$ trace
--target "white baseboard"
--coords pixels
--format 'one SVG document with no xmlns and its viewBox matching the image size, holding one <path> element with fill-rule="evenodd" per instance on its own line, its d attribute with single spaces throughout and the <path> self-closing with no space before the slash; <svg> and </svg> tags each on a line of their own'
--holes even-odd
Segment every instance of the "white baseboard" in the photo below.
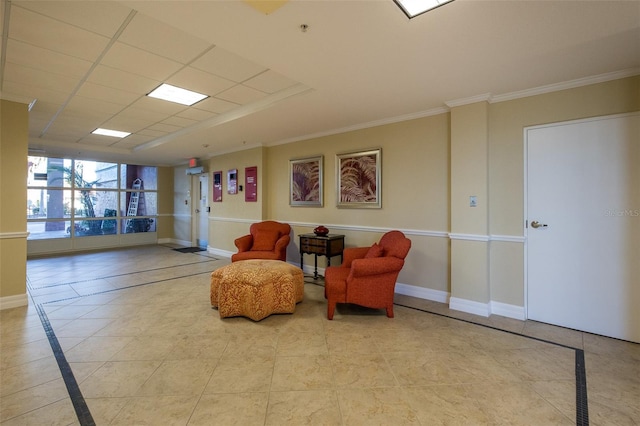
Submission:
<svg viewBox="0 0 640 426">
<path fill-rule="evenodd" d="M 526 319 L 525 310 L 524 306 L 519 306 L 507 304 L 499 302 L 492 301 L 490 305 L 491 310 L 491 314 L 493 314 L 524 321 Z"/>
<path fill-rule="evenodd" d="M 24 294 L 1 297 L 0 300 L 0 310 L 3 310 L 28 305 L 28 297 L 26 293 Z"/>
<path fill-rule="evenodd" d="M 449 292 L 414 286 L 400 283 L 396 283 L 395 292 L 398 294 L 414 297 L 422 299 L 429 300 L 442 303 L 449 303 L 450 294 Z"/>
<path fill-rule="evenodd" d="M 459 298 L 451 297 L 449 292 L 420 287 L 399 283 L 396 284 L 395 292 L 399 294 L 442 303 L 449 304 L 449 308 L 452 309 L 485 317 L 492 315 L 497 315 L 524 321 L 526 319 L 525 310 L 523 306 L 512 305 L 494 301 L 487 303 L 483 303 Z"/>
<path fill-rule="evenodd" d="M 235 252 L 219 249 L 208 246 L 207 251 L 210 254 L 218 256 L 227 258 L 231 258 L 231 256 L 236 253 Z"/>
<path fill-rule="evenodd" d="M 484 303 L 453 297 L 451 297 L 449 303 L 449 308 L 452 309 L 485 317 L 489 317 L 491 313 L 490 303 Z"/>
<path fill-rule="evenodd" d="M 192 244 L 191 241 L 187 240 L 171 239 L 170 243 L 176 244 L 187 247 L 191 247 Z"/>
</svg>

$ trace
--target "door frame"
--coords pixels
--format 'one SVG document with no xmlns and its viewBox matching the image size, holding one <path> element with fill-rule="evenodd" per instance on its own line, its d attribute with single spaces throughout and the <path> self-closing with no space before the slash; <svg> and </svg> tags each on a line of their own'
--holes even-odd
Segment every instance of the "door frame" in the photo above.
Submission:
<svg viewBox="0 0 640 426">
<path fill-rule="evenodd" d="M 191 247 L 198 247 L 199 233 L 198 235 L 199 226 L 198 213 L 196 213 L 196 209 L 200 208 L 200 177 L 205 174 L 210 182 L 209 172 L 203 172 L 203 173 L 191 175 L 191 180 L 190 184 L 191 190 L 191 207 L 190 211 L 191 217 Z M 210 203 L 209 188 L 206 188 L 208 200 Z"/>
</svg>

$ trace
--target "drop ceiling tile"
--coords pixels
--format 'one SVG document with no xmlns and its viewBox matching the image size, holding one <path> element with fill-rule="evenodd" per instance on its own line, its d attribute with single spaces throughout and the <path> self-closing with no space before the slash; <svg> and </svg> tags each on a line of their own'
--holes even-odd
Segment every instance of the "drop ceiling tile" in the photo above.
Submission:
<svg viewBox="0 0 640 426">
<path fill-rule="evenodd" d="M 101 127 L 116 130 L 129 132 L 134 133 L 139 131 L 155 123 L 155 121 L 138 118 L 119 114 L 106 121 L 102 123 Z"/>
<path fill-rule="evenodd" d="M 55 123 L 47 128 L 46 134 L 47 138 L 71 142 L 76 142 L 91 132 L 87 131 L 83 128 L 74 128 L 68 123 L 63 123 L 57 124 Z"/>
<path fill-rule="evenodd" d="M 19 82 L 25 85 L 63 92 L 70 93 L 79 84 L 80 79 L 52 73 L 27 67 L 9 62 L 5 64 L 5 71 L 4 78 L 5 82 Z"/>
<path fill-rule="evenodd" d="M 78 96 L 82 96 L 88 98 L 100 100 L 120 105 L 122 106 L 131 104 L 141 97 L 141 95 L 131 92 L 121 90 L 90 82 L 85 82 L 80 88 L 77 93 Z"/>
<path fill-rule="evenodd" d="M 135 133 L 139 135 L 152 137 L 154 139 L 165 135 L 169 133 L 161 131 L 148 129 L 144 129 Z"/>
<path fill-rule="evenodd" d="M 30 132 L 36 132 L 38 137 L 42 131 L 49 123 L 60 107 L 61 105 L 38 101 L 34 105 L 28 116 L 29 122 L 29 128 Z"/>
<path fill-rule="evenodd" d="M 80 78 L 84 77 L 91 67 L 92 62 L 39 47 L 16 40 L 12 39 L 8 39 L 7 46 L 7 62 L 18 64 L 27 67 L 63 75 L 67 76 Z"/>
<path fill-rule="evenodd" d="M 186 64 L 213 46 L 205 41 L 138 12 L 120 36 L 118 40 L 124 43 L 175 61 Z"/>
<path fill-rule="evenodd" d="M 198 121 L 181 117 L 177 116 L 173 116 L 163 121 L 162 124 L 166 124 L 180 127 L 181 128 L 187 127 L 196 124 Z"/>
<path fill-rule="evenodd" d="M 29 101 L 36 99 L 40 102 L 47 102 L 57 104 L 62 104 L 68 99 L 68 93 L 56 90 L 13 82 L 14 81 L 5 81 L 3 85 L 2 98 L 6 99 L 8 95 L 20 96 L 25 98 L 25 103 L 28 99 Z"/>
<path fill-rule="evenodd" d="M 232 88 L 225 91 L 217 95 L 216 97 L 227 101 L 239 104 L 244 105 L 254 102 L 263 98 L 267 96 L 267 94 L 263 92 L 257 90 L 243 85 L 237 85 Z"/>
<path fill-rule="evenodd" d="M 102 113 L 98 111 L 86 111 L 70 110 L 65 108 L 54 120 L 50 128 L 51 132 L 55 129 L 56 134 L 63 134 L 67 131 L 72 132 L 82 132 L 89 133 L 99 127 L 103 122 L 111 117 L 111 114 L 106 113 Z"/>
<path fill-rule="evenodd" d="M 95 111 L 100 113 L 110 115 L 105 120 L 118 113 L 124 108 L 122 104 L 117 104 L 96 99 L 87 98 L 82 96 L 74 96 L 67 105 L 65 109 L 66 110 L 77 112 Z"/>
<path fill-rule="evenodd" d="M 120 113 L 113 118 L 115 119 L 120 116 L 127 117 L 133 119 L 143 120 L 149 122 L 148 126 L 162 121 L 168 118 L 172 114 L 166 114 L 154 111 L 147 109 L 143 109 L 129 106 Z"/>
<path fill-rule="evenodd" d="M 102 59 L 101 64 L 124 71 L 162 81 L 179 70 L 183 65 L 175 61 L 170 60 L 160 56 L 119 42 L 116 42 Z"/>
<path fill-rule="evenodd" d="M 146 130 L 158 131 L 168 133 L 172 133 L 181 129 L 181 127 L 168 124 L 158 123 L 147 128 Z"/>
<path fill-rule="evenodd" d="M 186 67 L 175 74 L 165 81 L 169 84 L 211 96 L 215 96 L 216 94 L 228 89 L 238 84 L 232 81 L 197 69 L 192 67 Z"/>
<path fill-rule="evenodd" d="M 102 135 L 89 134 L 84 137 L 78 140 L 78 143 L 83 145 L 98 146 L 111 146 L 116 144 L 122 139 L 120 138 L 111 137 Z"/>
<path fill-rule="evenodd" d="M 191 109 L 198 110 L 202 110 L 215 113 L 220 114 L 224 113 L 238 107 L 239 105 L 235 103 L 229 102 L 221 99 L 215 98 L 207 98 L 191 107 Z"/>
<path fill-rule="evenodd" d="M 102 65 L 98 65 L 88 77 L 87 81 L 113 88 L 134 93 L 141 96 L 145 95 L 161 84 L 161 80 L 157 80 L 149 78 L 143 76 Z"/>
<path fill-rule="evenodd" d="M 131 108 L 163 114 L 165 117 L 175 115 L 188 108 L 187 106 L 180 104 L 146 96 L 140 98 L 131 104 Z"/>
<path fill-rule="evenodd" d="M 177 114 L 176 113 L 176 117 L 180 118 L 184 118 L 197 121 L 201 121 L 209 119 L 214 117 L 218 114 L 200 109 L 197 109 L 197 107 L 191 107 Z M 195 105 L 199 105 L 199 103 Z"/>
<path fill-rule="evenodd" d="M 60 133 L 48 132 L 46 136 L 46 140 L 54 141 L 54 144 L 61 142 L 72 143 L 77 143 L 83 135 L 82 134 Z"/>
<path fill-rule="evenodd" d="M 193 62 L 192 66 L 206 72 L 211 73 L 236 82 L 242 82 L 266 70 L 268 68 L 257 64 L 219 47 L 215 47 L 200 58 Z"/>
<path fill-rule="evenodd" d="M 38 138 L 47 124 L 49 123 L 49 119 L 40 118 L 36 118 L 29 115 L 29 138 Z"/>
<path fill-rule="evenodd" d="M 29 113 L 29 121 L 33 117 L 41 116 L 45 116 L 49 119 L 58 111 L 61 106 L 61 104 L 47 102 L 39 100 L 34 104 L 32 109 Z"/>
<path fill-rule="evenodd" d="M 91 61 L 97 60 L 107 45 L 110 39 L 91 32 L 35 13 L 14 5 L 11 9 L 10 38 L 75 57 Z"/>
<path fill-rule="evenodd" d="M 244 82 L 243 85 L 271 94 L 295 85 L 297 82 L 271 70 L 268 70 Z"/>
<path fill-rule="evenodd" d="M 18 1 L 13 0 L 13 5 L 17 4 L 22 7 L 58 20 L 102 35 L 111 38 L 117 31 L 132 10 L 118 2 L 104 1 Z"/>
<path fill-rule="evenodd" d="M 136 133 L 123 138 L 116 142 L 113 146 L 120 148 L 133 148 L 137 146 L 141 145 L 154 139 L 155 138 L 151 136 L 147 136 Z"/>
</svg>

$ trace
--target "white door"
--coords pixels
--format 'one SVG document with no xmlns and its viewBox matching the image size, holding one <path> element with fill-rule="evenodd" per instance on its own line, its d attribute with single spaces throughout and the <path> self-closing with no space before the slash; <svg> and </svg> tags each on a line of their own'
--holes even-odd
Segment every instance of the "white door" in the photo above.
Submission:
<svg viewBox="0 0 640 426">
<path fill-rule="evenodd" d="M 640 343 L 640 113 L 597 118 L 530 128 L 525 131 L 527 167 L 526 181 L 527 251 L 527 315 L 530 319 Z"/>
<path fill-rule="evenodd" d="M 209 191 L 209 186 L 208 184 L 209 180 L 207 174 L 203 174 L 198 176 L 198 197 L 196 209 L 197 239 L 197 246 L 203 248 L 207 248 L 208 242 L 208 235 L 209 227 L 208 218 L 210 209 L 209 206 L 209 199 L 208 195 Z"/>
</svg>

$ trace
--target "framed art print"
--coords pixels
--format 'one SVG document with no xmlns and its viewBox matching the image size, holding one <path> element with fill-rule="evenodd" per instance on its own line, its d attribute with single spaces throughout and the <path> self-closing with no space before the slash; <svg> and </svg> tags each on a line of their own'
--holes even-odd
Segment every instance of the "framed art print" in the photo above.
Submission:
<svg viewBox="0 0 640 426">
<path fill-rule="evenodd" d="M 381 208 L 381 148 L 378 149 L 340 154 L 336 155 L 337 191 L 337 207 L 342 208 Z"/>
<path fill-rule="evenodd" d="M 300 206 L 323 207 L 323 156 L 313 157 L 290 160 L 289 163 L 290 185 L 290 197 L 289 204 L 292 206 Z"/>
</svg>

